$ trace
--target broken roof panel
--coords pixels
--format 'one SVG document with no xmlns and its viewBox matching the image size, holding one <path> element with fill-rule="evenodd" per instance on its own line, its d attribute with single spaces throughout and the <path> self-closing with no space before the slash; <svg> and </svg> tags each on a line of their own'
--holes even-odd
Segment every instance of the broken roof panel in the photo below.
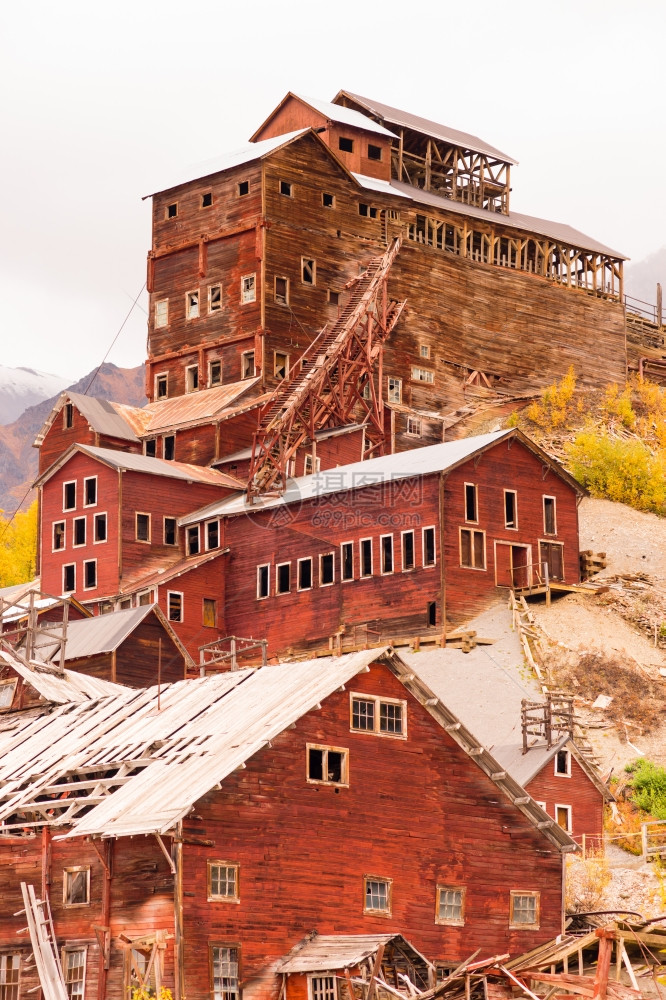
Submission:
<svg viewBox="0 0 666 1000">
<path fill-rule="evenodd" d="M 0 663 L 10 667 L 38 692 L 45 701 L 56 704 L 79 704 L 118 694 L 124 691 L 124 687 L 106 680 L 89 676 L 76 671 L 62 670 L 36 663 L 28 664 L 20 658 L 3 649 L 0 653 Z"/>
<path fill-rule="evenodd" d="M 408 950 L 421 958 L 426 965 L 431 964 L 399 934 L 342 935 L 317 935 L 310 940 L 300 943 L 278 963 L 276 970 L 277 974 L 294 974 L 348 969 L 358 965 L 365 960 L 375 955 L 381 946 L 385 946 L 395 940 L 404 944 Z"/>
</svg>

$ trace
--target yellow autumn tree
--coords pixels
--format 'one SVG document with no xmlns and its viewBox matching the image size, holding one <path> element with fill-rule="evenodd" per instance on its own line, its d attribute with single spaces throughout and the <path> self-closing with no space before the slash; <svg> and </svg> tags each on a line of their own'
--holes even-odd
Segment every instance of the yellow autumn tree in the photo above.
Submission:
<svg viewBox="0 0 666 1000">
<path fill-rule="evenodd" d="M 12 517 L 4 517 L 4 512 L 0 512 L 0 587 L 7 587 L 29 581 L 34 578 L 36 569 L 37 543 L 37 502 L 35 501 L 27 510 L 18 512 Z"/>
</svg>

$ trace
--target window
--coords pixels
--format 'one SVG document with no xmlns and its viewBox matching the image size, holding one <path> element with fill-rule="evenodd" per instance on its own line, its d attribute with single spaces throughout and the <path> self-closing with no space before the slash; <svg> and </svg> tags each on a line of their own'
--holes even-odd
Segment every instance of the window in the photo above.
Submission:
<svg viewBox="0 0 666 1000">
<path fill-rule="evenodd" d="M 555 754 L 554 772 L 556 776 L 565 776 L 570 777 L 571 773 L 571 755 L 569 749 L 561 749 Z"/>
<path fill-rule="evenodd" d="M 212 1000 L 240 1000 L 241 994 L 239 976 L 239 949 L 235 947 L 225 947 L 211 946 Z"/>
<path fill-rule="evenodd" d="M 20 954 L 2 954 L 0 957 L 0 1000 L 18 1000 L 19 992 Z"/>
<path fill-rule="evenodd" d="M 249 194 L 250 186 L 249 181 L 245 180 L 238 183 L 238 194 L 240 198 Z"/>
<path fill-rule="evenodd" d="M 137 607 L 147 606 L 154 603 L 154 598 L 152 588 L 144 591 L 137 593 Z"/>
<path fill-rule="evenodd" d="M 156 300 L 154 308 L 154 327 L 157 329 L 166 327 L 168 324 L 168 298 L 164 299 Z"/>
<path fill-rule="evenodd" d="M 143 451 L 145 456 L 150 457 L 156 457 L 157 443 L 156 438 L 149 438 L 144 440 L 143 445 Z"/>
<path fill-rule="evenodd" d="M 413 381 L 428 383 L 434 383 L 434 373 L 431 371 L 420 367 L 412 366 L 411 377 Z"/>
<path fill-rule="evenodd" d="M 71 429 L 73 426 L 73 420 L 74 408 L 72 403 L 66 403 L 63 409 L 63 429 Z"/>
<path fill-rule="evenodd" d="M 293 187 L 291 183 L 280 179 L 279 186 L 279 193 L 284 196 L 289 197 L 293 197 Z"/>
<path fill-rule="evenodd" d="M 328 301 L 330 305 L 339 306 L 339 292 L 329 289 L 327 295 L 328 293 Z"/>
<path fill-rule="evenodd" d="M 539 928 L 539 892 L 529 892 L 511 891 L 510 896 L 510 927 L 516 929 Z"/>
<path fill-rule="evenodd" d="M 186 377 L 185 380 L 186 392 L 192 392 L 198 390 L 199 384 L 199 372 L 198 365 L 186 366 L 185 373 Z"/>
<path fill-rule="evenodd" d="M 219 547 L 219 520 L 217 519 L 206 522 L 205 527 L 205 540 L 206 550 L 215 549 Z"/>
<path fill-rule="evenodd" d="M 165 545 L 173 546 L 177 544 L 177 522 L 175 517 L 164 517 L 163 526 L 163 540 Z"/>
<path fill-rule="evenodd" d="M 309 1000 L 338 1000 L 338 996 L 335 976 L 308 976 L 309 992 Z"/>
<path fill-rule="evenodd" d="M 220 311 L 222 306 L 221 291 L 221 284 L 216 284 L 208 287 L 208 312 L 211 313 Z"/>
<path fill-rule="evenodd" d="M 151 518 L 150 514 L 137 512 L 135 515 L 135 537 L 137 541 L 146 542 L 150 542 L 151 536 Z"/>
<path fill-rule="evenodd" d="M 208 901 L 221 900 L 235 902 L 239 902 L 239 864 L 221 861 L 208 861 Z"/>
<path fill-rule="evenodd" d="M 208 371 L 209 372 L 208 383 L 209 387 L 220 385 L 222 382 L 222 362 L 219 360 L 213 360 L 209 362 Z"/>
<path fill-rule="evenodd" d="M 555 804 L 555 818 L 558 825 L 568 833 L 572 833 L 572 807 L 568 805 L 563 805 Z"/>
<path fill-rule="evenodd" d="M 312 588 L 312 558 L 303 558 L 298 560 L 298 591 L 307 590 Z"/>
<path fill-rule="evenodd" d="M 320 458 L 313 459 L 312 454 L 306 454 L 304 458 L 304 468 L 303 475 L 312 475 L 314 471 L 319 474 L 321 462 Z"/>
<path fill-rule="evenodd" d="M 289 593 L 291 588 L 291 564 L 289 562 L 276 565 L 276 593 L 279 595 Z"/>
<path fill-rule="evenodd" d="M 436 602 L 432 601 L 427 603 L 426 610 L 426 623 L 427 627 L 432 627 L 436 626 L 437 622 L 437 607 Z"/>
<path fill-rule="evenodd" d="M 154 391 L 155 398 L 160 399 L 166 398 L 168 394 L 168 373 L 162 373 L 155 376 L 155 393 Z"/>
<path fill-rule="evenodd" d="M 166 209 L 166 218 L 171 219 L 177 217 L 178 211 L 178 203 L 173 203 L 168 205 Z"/>
<path fill-rule="evenodd" d="M 199 308 L 199 290 L 186 292 L 186 319 L 191 320 L 199 317 L 200 313 Z"/>
<path fill-rule="evenodd" d="M 216 600 L 208 598 L 203 598 L 202 617 L 202 623 L 204 627 L 216 627 Z"/>
<path fill-rule="evenodd" d="M 73 510 L 76 506 L 76 483 L 72 481 L 63 483 L 63 510 Z"/>
<path fill-rule="evenodd" d="M 281 276 L 275 276 L 274 281 L 274 301 L 279 304 L 284 305 L 288 305 L 289 299 L 289 283 L 288 278 Z"/>
<path fill-rule="evenodd" d="M 333 194 L 327 193 L 322 193 L 322 203 L 323 207 L 331 208 L 335 208 L 335 198 Z"/>
<path fill-rule="evenodd" d="M 244 379 L 255 377 L 255 351 L 246 351 L 241 356 L 241 378 Z"/>
<path fill-rule="evenodd" d="M 352 731 L 368 732 L 404 738 L 406 734 L 406 701 L 391 699 L 383 699 L 368 695 L 352 694 L 350 698 L 351 706 L 351 727 Z"/>
<path fill-rule="evenodd" d="M 424 344 L 420 344 L 420 357 L 424 359 L 430 359 L 430 347 Z"/>
<path fill-rule="evenodd" d="M 164 460 L 171 461 L 175 460 L 175 435 L 167 435 L 163 437 L 163 456 Z"/>
<path fill-rule="evenodd" d="M 342 581 L 350 581 L 354 579 L 353 562 L 353 542 L 341 543 L 340 549 L 341 569 L 341 577 Z"/>
<path fill-rule="evenodd" d="M 211 207 L 213 202 L 212 192 L 206 192 L 201 195 L 201 208 Z"/>
<path fill-rule="evenodd" d="M 83 484 L 84 486 L 84 506 L 93 506 L 97 504 L 97 477 L 92 477 L 84 478 Z"/>
<path fill-rule="evenodd" d="M 373 571 L 372 538 L 360 539 L 360 553 L 361 557 L 360 566 L 360 574 L 361 578 L 372 577 Z"/>
<path fill-rule="evenodd" d="M 86 517 L 80 517 L 74 519 L 73 523 L 74 535 L 73 545 L 76 547 L 79 546 L 84 546 L 86 543 Z"/>
<path fill-rule="evenodd" d="M 67 564 L 63 566 L 63 593 L 71 593 L 75 591 L 75 564 Z"/>
<path fill-rule="evenodd" d="M 415 569 L 415 557 L 414 530 L 402 532 L 401 538 L 402 544 L 402 570 L 403 572 Z"/>
<path fill-rule="evenodd" d="M 400 404 L 401 403 L 402 389 L 402 380 L 394 377 L 388 377 L 387 382 L 388 388 L 388 392 L 387 396 L 388 402 Z"/>
<path fill-rule="evenodd" d="M 316 283 L 316 260 L 303 257 L 301 259 L 301 279 L 304 284 L 315 285 Z"/>
<path fill-rule="evenodd" d="M 381 555 L 381 570 L 382 574 L 389 574 L 393 572 L 393 535 L 385 535 L 380 537 Z"/>
<path fill-rule="evenodd" d="M 199 525 L 188 526 L 186 530 L 187 534 L 187 551 L 190 556 L 198 554 L 200 550 L 200 542 Z"/>
<path fill-rule="evenodd" d="M 253 302 L 256 300 L 256 290 L 255 273 L 246 275 L 241 278 L 241 303 L 245 304 Z"/>
<path fill-rule="evenodd" d="M 364 217 L 368 217 L 373 219 L 377 218 L 378 212 L 377 208 L 364 203 L 359 203 L 358 209 L 360 215 Z"/>
<path fill-rule="evenodd" d="M 88 560 L 83 562 L 84 578 L 84 589 L 88 590 L 97 588 L 97 560 Z"/>
<path fill-rule="evenodd" d="M 422 543 L 423 547 L 422 556 L 423 566 L 426 567 L 434 566 L 436 561 L 435 542 L 435 531 L 434 527 L 427 527 L 423 529 L 423 536 Z"/>
<path fill-rule="evenodd" d="M 364 876 L 364 913 L 379 913 L 391 915 L 391 890 L 392 880 L 368 876 Z"/>
<path fill-rule="evenodd" d="M 480 570 L 485 570 L 486 566 L 485 559 L 485 532 L 460 528 L 460 566 L 467 568 L 472 568 Z"/>
<path fill-rule="evenodd" d="M 82 948 L 75 949 L 63 949 L 62 958 L 63 970 L 66 988 L 69 1000 L 83 1000 L 84 995 L 85 981 L 86 951 Z"/>
<path fill-rule="evenodd" d="M 96 514 L 94 517 L 94 543 L 107 542 L 107 515 L 105 514 Z"/>
<path fill-rule="evenodd" d="M 464 487 L 465 511 L 465 521 L 478 523 L 478 490 L 477 485 L 466 483 Z"/>
<path fill-rule="evenodd" d="M 344 785 L 348 785 L 348 751 L 343 748 L 307 744 L 306 748 L 307 780 L 311 782 Z"/>
<path fill-rule="evenodd" d="M 556 514 L 556 497 L 544 496 L 543 499 L 544 525 L 544 534 L 557 535 Z"/>
<path fill-rule="evenodd" d="M 517 495 L 516 491 L 510 490 L 504 490 L 504 508 L 505 528 L 517 529 L 518 525 L 517 516 Z"/>
<path fill-rule="evenodd" d="M 288 374 L 288 356 L 286 353 L 275 351 L 274 354 L 274 377 L 281 379 L 285 379 Z"/>
<path fill-rule="evenodd" d="M 257 566 L 257 599 L 263 599 L 268 597 L 270 592 L 270 567 L 267 563 L 266 565 Z"/>
<path fill-rule="evenodd" d="M 55 551 L 61 550 L 65 548 L 66 540 L 66 524 L 64 520 L 59 522 L 54 522 L 52 527 L 53 533 L 52 550 Z"/>
<path fill-rule="evenodd" d="M 437 904 L 435 922 L 441 924 L 464 925 L 464 916 L 465 888 L 453 888 L 442 886 L 437 886 Z"/>
<path fill-rule="evenodd" d="M 320 575 L 319 580 L 320 586 L 325 586 L 332 585 L 335 581 L 334 558 L 334 553 L 320 554 Z"/>
<path fill-rule="evenodd" d="M 422 436 L 422 423 L 421 419 L 410 416 L 407 419 L 407 425 L 406 432 L 409 436 L 420 437 Z"/>
<path fill-rule="evenodd" d="M 167 591 L 167 616 L 169 621 L 182 622 L 184 619 L 184 607 L 183 592 Z"/>
<path fill-rule="evenodd" d="M 63 906 L 77 906 L 88 905 L 90 901 L 90 868 L 87 866 L 79 866 L 64 869 L 63 874 Z"/>
<path fill-rule="evenodd" d="M 368 159 L 376 161 L 382 161 L 382 147 L 368 143 L 367 155 Z"/>
<path fill-rule="evenodd" d="M 338 146 L 340 151 L 351 153 L 353 153 L 354 143 L 353 139 L 346 137 L 340 136 L 338 142 Z"/>
</svg>

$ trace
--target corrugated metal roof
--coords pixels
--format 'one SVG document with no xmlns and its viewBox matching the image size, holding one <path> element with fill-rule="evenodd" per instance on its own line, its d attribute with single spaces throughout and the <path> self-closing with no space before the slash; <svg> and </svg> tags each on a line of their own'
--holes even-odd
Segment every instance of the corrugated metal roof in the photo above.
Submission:
<svg viewBox="0 0 666 1000">
<path fill-rule="evenodd" d="M 111 652 L 115 650 L 154 609 L 154 605 L 148 605 L 133 609 L 129 609 L 69 622 L 67 626 L 65 652 L 65 661 Z M 53 660 L 54 645 L 53 639 L 38 633 L 35 637 L 34 646 L 37 657 L 44 654 L 48 660 Z"/>
<path fill-rule="evenodd" d="M 318 935 L 311 940 L 298 945 L 278 963 L 276 970 L 277 974 L 294 974 L 321 971 L 331 971 L 350 968 L 375 955 L 379 948 L 394 940 L 406 941 L 398 934 L 369 934 L 365 935 Z M 412 946 L 405 942 L 410 950 L 415 951 Z M 424 957 L 420 956 L 426 964 L 430 965 Z"/>
<path fill-rule="evenodd" d="M 65 669 L 61 672 L 54 668 L 47 668 L 42 664 L 34 663 L 29 666 L 17 657 L 13 656 L 7 651 L 1 651 L 0 661 L 13 669 L 48 702 L 63 705 L 89 703 L 105 697 L 114 696 L 126 690 L 123 686 L 108 681 Z"/>
<path fill-rule="evenodd" d="M 334 97 L 334 102 L 346 95 L 369 112 L 391 124 L 411 129 L 450 144 L 484 154 L 510 164 L 517 164 L 515 160 L 478 137 L 409 113 L 379 102 L 354 94 L 349 91 L 342 90 Z"/>
<path fill-rule="evenodd" d="M 118 410 L 113 403 L 101 398 L 65 390 L 60 394 L 49 415 L 35 438 L 34 447 L 42 444 L 49 429 L 67 401 L 71 402 L 78 410 L 94 431 L 109 436 L 134 443 L 138 443 L 138 439 L 132 427 Z"/>
<path fill-rule="evenodd" d="M 244 380 L 175 397 L 153 402 L 145 407 L 147 418 L 144 428 L 144 433 L 149 434 L 197 423 L 213 418 L 228 408 L 237 400 L 260 382 L 260 377 Z"/>
<path fill-rule="evenodd" d="M 354 173 L 353 176 L 362 188 L 385 194 L 407 198 L 411 198 L 411 195 L 403 192 L 399 190 L 389 181 L 360 174 Z"/>
<path fill-rule="evenodd" d="M 358 111 L 325 101 L 295 94 L 293 95 L 330 120 L 339 123 L 392 138 L 396 138 L 395 134 Z"/>
</svg>

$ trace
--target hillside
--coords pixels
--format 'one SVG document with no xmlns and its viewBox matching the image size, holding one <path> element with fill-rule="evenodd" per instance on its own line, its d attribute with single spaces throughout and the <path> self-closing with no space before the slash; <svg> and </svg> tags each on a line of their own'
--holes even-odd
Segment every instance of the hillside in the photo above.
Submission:
<svg viewBox="0 0 666 1000">
<path fill-rule="evenodd" d="M 0 426 L 0 508 L 11 513 L 25 496 L 36 476 L 38 455 L 32 444 L 39 430 L 47 418 L 59 393 L 27 409 L 14 422 Z M 122 403 L 141 406 L 147 401 L 144 392 L 144 365 L 131 369 L 122 369 L 108 363 L 103 365 L 90 390 L 92 395 Z M 85 392 L 89 385 L 93 372 L 67 387 L 75 392 Z"/>
<path fill-rule="evenodd" d="M 0 364 L 0 425 L 11 423 L 17 419 L 26 409 L 52 397 L 68 386 L 70 379 L 25 367 L 11 368 Z"/>
</svg>

